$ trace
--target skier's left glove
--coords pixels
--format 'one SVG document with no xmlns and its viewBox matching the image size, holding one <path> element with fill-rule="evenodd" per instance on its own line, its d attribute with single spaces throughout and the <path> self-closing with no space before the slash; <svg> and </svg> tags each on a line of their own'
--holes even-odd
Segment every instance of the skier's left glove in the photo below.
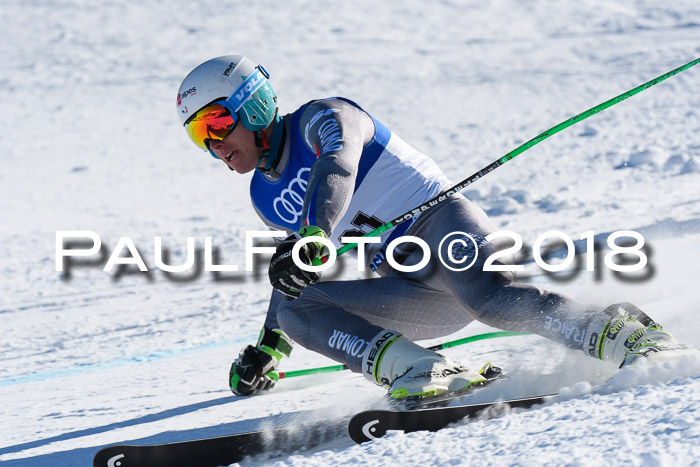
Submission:
<svg viewBox="0 0 700 467">
<path fill-rule="evenodd" d="M 292 341 L 282 330 L 263 328 L 256 346 L 250 345 L 241 350 L 238 358 L 232 364 L 229 375 L 229 384 L 231 389 L 236 395 L 245 396 L 258 392 L 271 389 L 278 380 L 279 376 L 276 370 L 282 358 L 290 355 L 292 348 Z"/>
<path fill-rule="evenodd" d="M 271 259 L 269 269 L 269 278 L 273 287 L 278 290 L 289 300 L 299 297 L 303 288 L 315 283 L 320 279 L 320 273 L 304 271 L 295 264 L 292 257 L 292 250 L 297 241 L 303 237 L 318 236 L 328 238 L 323 230 L 314 226 L 306 226 L 287 237 L 280 243 Z M 313 265 L 314 260 L 318 260 L 327 253 L 327 249 L 322 242 L 309 242 L 302 246 L 299 252 L 299 257 L 302 262 L 308 265 Z"/>
</svg>

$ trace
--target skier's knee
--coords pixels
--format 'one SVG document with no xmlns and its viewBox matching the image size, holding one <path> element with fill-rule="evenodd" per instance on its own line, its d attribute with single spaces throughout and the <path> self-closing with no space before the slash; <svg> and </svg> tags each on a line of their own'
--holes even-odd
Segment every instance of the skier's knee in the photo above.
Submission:
<svg viewBox="0 0 700 467">
<path fill-rule="evenodd" d="M 504 308 L 509 308 L 507 296 L 509 296 L 508 289 L 515 286 L 511 274 L 493 273 L 484 273 L 473 286 L 469 295 L 463 298 L 464 305 L 468 307 L 473 317 L 477 320 L 490 326 L 502 328 L 507 322 L 504 315 Z"/>
</svg>

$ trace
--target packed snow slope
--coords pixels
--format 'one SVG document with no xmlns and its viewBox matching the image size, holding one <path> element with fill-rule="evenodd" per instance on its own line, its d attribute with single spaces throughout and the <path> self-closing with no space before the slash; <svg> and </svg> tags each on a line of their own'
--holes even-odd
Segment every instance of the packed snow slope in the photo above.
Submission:
<svg viewBox="0 0 700 467">
<path fill-rule="evenodd" d="M 355 412 L 380 402 L 383 392 L 352 373 L 282 380 L 269 394 L 247 399 L 232 397 L 227 386 L 228 368 L 240 348 L 257 338 L 270 292 L 263 263 L 255 273 L 227 273 L 218 278 L 195 270 L 169 277 L 154 267 L 154 237 L 161 237 L 173 265 L 184 262 L 188 235 L 202 248 L 205 236 L 212 237 L 222 263 L 244 265 L 245 231 L 263 229 L 248 202 L 248 177 L 235 174 L 191 144 L 178 123 L 175 106 L 179 82 L 196 64 L 218 55 L 244 53 L 268 68 L 283 114 L 314 98 L 342 95 L 357 101 L 402 137 L 433 158 L 455 183 L 553 125 L 700 56 L 700 4 L 695 0 L 664 2 L 646 0 L 555 2 L 540 0 L 352 2 L 310 4 L 302 1 L 151 1 L 9 1 L 0 9 L 0 150 L 0 332 L 0 462 L 6 465 L 86 466 L 100 447 L 111 444 L 165 442 L 246 431 L 258 427 Z M 616 230 L 636 230 L 645 236 L 651 263 L 634 282 L 614 274 L 599 261 L 595 274 L 570 270 L 561 277 L 546 277 L 524 253 L 525 279 L 596 303 L 635 302 L 686 344 L 700 346 L 697 274 L 700 253 L 700 67 L 694 67 L 547 140 L 471 186 L 464 194 L 482 206 L 499 227 L 520 233 L 527 246 L 547 230 L 560 230 L 576 240 L 587 230 L 604 237 Z M 429 433 L 399 434 L 357 447 L 347 437 L 297 453 L 254 458 L 243 464 L 312 465 L 590 464 L 697 465 L 700 458 L 700 363 L 692 359 L 677 364 L 622 372 L 533 335 L 474 343 L 446 351 L 452 358 L 475 366 L 490 360 L 502 365 L 511 377 L 472 396 L 470 402 L 559 391 L 565 394 L 543 407 Z M 89 230 L 99 234 L 107 256 L 122 237 L 131 237 L 151 271 L 147 274 L 104 272 L 97 258 L 63 275 L 56 271 L 56 231 Z M 334 363 L 297 346 L 285 371 Z M 490 330 L 477 322 L 446 340 Z"/>
</svg>

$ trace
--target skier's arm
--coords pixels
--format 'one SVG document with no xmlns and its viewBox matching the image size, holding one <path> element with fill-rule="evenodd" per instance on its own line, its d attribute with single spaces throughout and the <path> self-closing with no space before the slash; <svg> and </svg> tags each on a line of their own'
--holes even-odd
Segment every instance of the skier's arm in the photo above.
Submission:
<svg viewBox="0 0 700 467">
<path fill-rule="evenodd" d="M 344 101 L 332 99 L 312 102 L 303 112 L 300 121 L 300 128 L 305 142 L 311 150 L 317 154 L 317 158 L 310 171 L 299 230 L 280 243 L 270 262 L 269 276 L 271 284 L 288 299 L 298 298 L 304 288 L 319 280 L 319 273 L 302 270 L 295 262 L 291 253 L 296 243 L 301 237 L 312 236 L 329 237 L 347 210 L 353 194 L 363 147 L 374 135 L 373 119 L 360 109 Z M 310 242 L 303 245 L 299 252 L 301 262 L 311 265 L 324 254 L 325 248 L 322 242 Z"/>
<path fill-rule="evenodd" d="M 319 157 L 311 169 L 303 207 L 301 225 L 314 225 L 322 229 L 329 235 L 347 210 L 353 194 L 358 168 L 364 145 L 368 143 L 374 135 L 374 125 L 371 118 L 362 110 L 342 100 L 331 99 L 312 102 L 305 110 L 300 118 L 300 127 L 307 145 Z"/>
</svg>

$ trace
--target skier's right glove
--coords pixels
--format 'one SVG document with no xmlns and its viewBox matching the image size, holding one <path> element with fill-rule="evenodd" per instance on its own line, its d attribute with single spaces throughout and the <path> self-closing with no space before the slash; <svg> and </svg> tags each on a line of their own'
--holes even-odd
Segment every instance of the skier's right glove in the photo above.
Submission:
<svg viewBox="0 0 700 467">
<path fill-rule="evenodd" d="M 241 351 L 238 358 L 232 364 L 229 375 L 229 384 L 231 389 L 236 395 L 245 396 L 261 391 L 271 389 L 278 380 L 279 376 L 276 370 L 283 356 L 289 357 L 292 349 L 292 340 L 282 331 L 263 328 L 256 346 L 249 345 Z"/>
<path fill-rule="evenodd" d="M 304 271 L 294 263 L 292 256 L 292 251 L 297 241 L 304 237 L 321 237 L 328 238 L 323 230 L 314 226 L 304 226 L 298 232 L 294 232 L 280 243 L 271 259 L 268 272 L 271 285 L 282 293 L 288 301 L 300 297 L 303 289 L 309 285 L 316 283 L 321 275 L 317 272 Z M 308 265 L 313 265 L 315 260 L 320 260 L 322 256 L 328 253 L 326 246 L 320 242 L 309 242 L 302 246 L 299 252 L 299 260 Z"/>
</svg>

